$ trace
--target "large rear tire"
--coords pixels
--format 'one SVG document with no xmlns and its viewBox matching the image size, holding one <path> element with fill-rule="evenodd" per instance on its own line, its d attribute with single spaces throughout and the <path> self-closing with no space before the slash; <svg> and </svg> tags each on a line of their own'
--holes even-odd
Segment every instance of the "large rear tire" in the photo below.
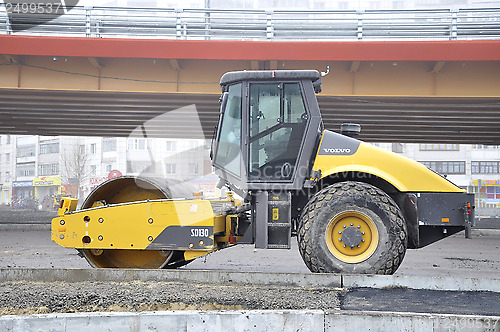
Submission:
<svg viewBox="0 0 500 332">
<path fill-rule="evenodd" d="M 99 204 L 115 204 L 148 200 L 179 198 L 186 198 L 192 195 L 193 190 L 189 188 L 183 183 L 178 181 L 162 179 L 140 178 L 129 176 L 125 176 L 112 179 L 102 184 L 91 192 L 82 205 L 82 209 L 91 208 L 97 202 L 102 202 Z M 92 267 L 103 268 L 139 268 L 143 269 L 176 268 L 187 264 L 191 261 L 184 260 L 183 251 L 154 250 L 110 249 L 81 249 L 80 252 Z"/>
<path fill-rule="evenodd" d="M 298 235 L 299 251 L 307 267 L 313 272 L 357 273 L 368 274 L 393 274 L 397 269 L 403 260 L 407 246 L 407 233 L 405 221 L 398 206 L 386 193 L 374 186 L 361 182 L 347 181 L 328 186 L 312 197 L 304 209 L 299 222 Z"/>
</svg>

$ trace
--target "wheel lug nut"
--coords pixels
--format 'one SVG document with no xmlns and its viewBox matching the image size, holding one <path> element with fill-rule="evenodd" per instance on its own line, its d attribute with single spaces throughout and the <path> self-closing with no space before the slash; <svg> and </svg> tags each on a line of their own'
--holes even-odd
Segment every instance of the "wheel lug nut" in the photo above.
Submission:
<svg viewBox="0 0 500 332">
<path fill-rule="evenodd" d="M 342 234 L 342 231 L 337 232 L 340 234 Z"/>
<path fill-rule="evenodd" d="M 364 231 L 360 232 L 363 234 L 361 235 L 365 235 L 365 232 Z"/>
<path fill-rule="evenodd" d="M 346 246 L 344 243 L 343 245 L 344 249 Z"/>
<path fill-rule="evenodd" d="M 346 225 L 343 225 L 343 228 L 346 228 Z"/>
<path fill-rule="evenodd" d="M 360 245 L 356 246 L 359 248 L 360 248 Z"/>
<path fill-rule="evenodd" d="M 339 238 L 338 241 L 341 242 L 342 242 L 342 238 Z"/>
<path fill-rule="evenodd" d="M 361 226 L 359 225 L 357 225 L 358 230 Z"/>
<path fill-rule="evenodd" d="M 362 239 L 362 242 L 365 242 L 365 239 Z"/>
<path fill-rule="evenodd" d="M 351 223 L 350 222 L 350 226 L 353 226 L 355 224 Z"/>
<path fill-rule="evenodd" d="M 353 250 L 353 247 L 351 245 L 350 249 Z"/>
</svg>

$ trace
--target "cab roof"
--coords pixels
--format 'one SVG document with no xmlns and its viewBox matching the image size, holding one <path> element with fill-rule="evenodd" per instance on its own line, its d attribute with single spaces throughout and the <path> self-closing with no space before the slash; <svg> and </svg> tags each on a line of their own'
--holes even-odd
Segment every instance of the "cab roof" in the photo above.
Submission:
<svg viewBox="0 0 500 332">
<path fill-rule="evenodd" d="M 292 80 L 310 80 L 314 82 L 321 78 L 321 76 L 319 72 L 315 70 L 265 70 L 263 71 L 237 71 L 225 73 L 221 78 L 220 83 L 221 86 L 227 85 L 235 82 L 246 81 L 269 81 Z"/>
</svg>

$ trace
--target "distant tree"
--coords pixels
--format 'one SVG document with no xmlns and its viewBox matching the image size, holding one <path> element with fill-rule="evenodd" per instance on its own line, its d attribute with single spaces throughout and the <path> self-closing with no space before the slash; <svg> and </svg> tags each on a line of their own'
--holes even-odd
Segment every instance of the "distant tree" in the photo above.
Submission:
<svg viewBox="0 0 500 332">
<path fill-rule="evenodd" d="M 77 198 L 80 200 L 84 198 L 83 195 L 82 185 L 85 180 L 89 178 L 91 174 L 90 163 L 91 155 L 84 144 L 81 144 L 81 141 L 78 137 L 74 142 L 74 144 L 67 145 L 62 151 L 61 156 L 61 174 L 66 183 L 74 183 L 77 188 Z"/>
</svg>

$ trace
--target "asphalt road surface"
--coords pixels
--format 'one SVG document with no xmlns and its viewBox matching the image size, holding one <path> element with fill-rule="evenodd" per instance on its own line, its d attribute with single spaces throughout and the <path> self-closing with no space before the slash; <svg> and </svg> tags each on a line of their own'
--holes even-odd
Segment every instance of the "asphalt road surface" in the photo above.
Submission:
<svg viewBox="0 0 500 332">
<path fill-rule="evenodd" d="M 493 278 L 500 278 L 500 237 L 475 236 L 471 239 L 466 239 L 461 235 L 456 235 L 420 249 L 407 251 L 405 258 L 395 275 L 436 276 L 451 276 Z M 89 267 L 86 261 L 78 256 L 76 250 L 63 248 L 51 241 L 49 229 L 27 230 L 14 230 L 10 227 L 0 226 L 0 268 L 20 267 L 29 268 L 85 268 Z M 196 260 L 182 269 L 246 271 L 279 272 L 309 272 L 298 251 L 295 240 L 291 250 L 270 249 L 268 250 L 256 249 L 251 245 L 239 245 L 213 253 L 207 256 Z"/>
</svg>

